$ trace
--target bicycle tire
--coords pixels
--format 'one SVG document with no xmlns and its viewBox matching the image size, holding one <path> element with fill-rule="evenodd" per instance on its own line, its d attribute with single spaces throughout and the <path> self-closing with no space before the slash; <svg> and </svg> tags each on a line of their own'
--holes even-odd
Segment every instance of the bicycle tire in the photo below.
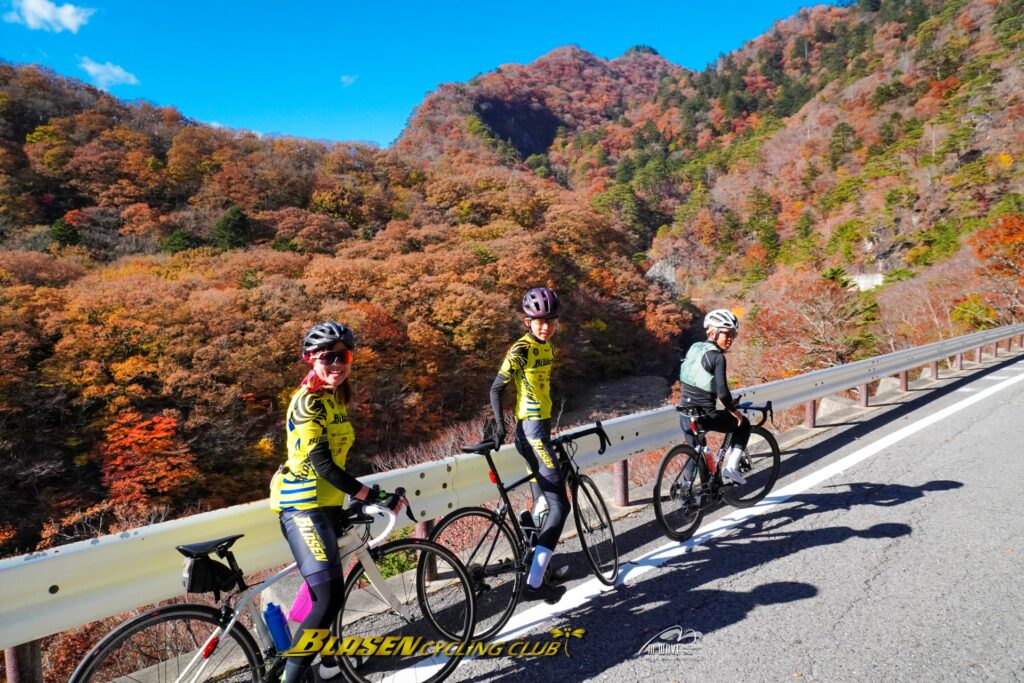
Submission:
<svg viewBox="0 0 1024 683">
<path fill-rule="evenodd" d="M 444 517 L 433 530 L 430 540 L 454 552 L 466 568 L 470 578 L 476 603 L 476 625 L 474 629 L 474 640 L 490 640 L 501 630 L 512 616 L 519 602 L 526 572 L 515 568 L 523 554 L 523 545 L 511 528 L 505 518 L 494 511 L 481 507 L 457 509 Z"/>
<path fill-rule="evenodd" d="M 607 585 L 613 585 L 618 575 L 618 555 L 613 525 L 605 503 L 595 483 L 586 475 L 580 475 L 573 480 L 572 490 L 574 519 L 584 554 L 598 580 Z"/>
<path fill-rule="evenodd" d="M 663 457 L 658 468 L 653 495 L 653 499 L 656 518 L 666 536 L 673 540 L 684 541 L 691 537 L 702 521 L 704 509 L 701 498 L 707 487 L 706 470 L 703 466 L 695 450 L 688 445 L 682 444 L 670 449 Z"/>
<path fill-rule="evenodd" d="M 144 680 L 179 680 L 194 657 L 199 655 L 216 629 L 220 629 L 220 610 L 207 605 L 187 603 L 157 607 L 120 625 L 97 643 L 78 666 L 68 683 L 98 683 L 114 680 L 135 680 L 134 676 L 144 672 Z M 226 647 L 222 636 L 213 651 L 205 656 L 201 677 L 187 680 L 206 681 L 222 681 L 259 683 L 263 681 L 264 660 L 254 639 L 245 627 L 237 622 L 228 635 L 232 646 Z M 175 643 L 159 650 L 159 643 L 166 639 Z"/>
<path fill-rule="evenodd" d="M 747 480 L 746 484 L 731 484 L 723 488 L 723 499 L 732 506 L 740 508 L 750 507 L 763 499 L 771 490 L 779 475 L 781 459 L 779 446 L 773 435 L 762 426 L 752 426 L 750 439 L 744 454 L 739 463 L 739 470 Z"/>
<path fill-rule="evenodd" d="M 432 542 L 420 539 L 404 539 L 390 542 L 368 552 L 386 580 L 391 594 L 401 602 L 409 618 L 395 611 L 367 579 L 363 565 L 359 562 L 346 578 L 344 603 L 335 620 L 334 633 L 339 634 L 338 647 L 342 648 L 347 638 L 358 637 L 364 640 L 371 637 L 406 636 L 411 640 L 403 641 L 411 650 L 402 649 L 390 654 L 372 654 L 363 649 L 337 657 L 349 680 L 367 682 L 390 680 L 401 672 L 401 677 L 425 683 L 436 683 L 447 678 L 459 663 L 471 643 L 474 629 L 475 607 L 470 580 L 462 564 L 451 552 Z M 425 651 L 428 645 L 443 640 L 456 646 L 451 656 Z M 437 575 L 428 586 L 424 572 L 428 566 L 436 567 Z M 446 623 L 439 629 L 441 619 Z"/>
</svg>

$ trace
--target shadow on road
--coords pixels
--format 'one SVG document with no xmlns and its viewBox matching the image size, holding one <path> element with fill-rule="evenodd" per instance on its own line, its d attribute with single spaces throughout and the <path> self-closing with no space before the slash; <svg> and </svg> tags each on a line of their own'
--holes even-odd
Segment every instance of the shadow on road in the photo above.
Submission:
<svg viewBox="0 0 1024 683">
<path fill-rule="evenodd" d="M 572 680 L 596 676 L 619 663 L 634 658 L 645 643 L 665 629 L 676 625 L 706 636 L 744 620 L 752 609 L 814 598 L 819 590 L 811 584 L 792 580 L 767 582 L 745 591 L 706 587 L 728 585 L 728 580 L 777 560 L 817 547 L 860 541 L 872 544 L 872 552 L 877 555 L 913 531 L 909 524 L 881 523 L 862 529 L 840 526 L 798 530 L 793 523 L 824 512 L 849 510 L 860 505 L 893 507 L 936 493 L 962 487 L 962 482 L 937 480 L 917 486 L 863 482 L 831 486 L 832 491 L 795 495 L 778 508 L 746 520 L 729 532 L 662 564 L 657 557 L 627 566 L 662 565 L 636 582 L 615 588 L 550 622 L 550 628 L 587 628 L 581 642 L 572 641 L 570 657 L 500 658 L 496 669 L 463 679 L 464 669 L 455 673 L 462 680 L 483 681 L 510 676 L 533 676 L 538 680 L 564 676 Z M 638 547 L 657 539 L 656 525 L 644 524 L 622 534 L 623 546 Z M 585 574 L 579 552 L 564 556 L 572 561 L 573 573 Z M 531 640 L 545 640 L 546 633 L 531 635 Z M 716 647 L 727 646 L 717 640 Z"/>
</svg>

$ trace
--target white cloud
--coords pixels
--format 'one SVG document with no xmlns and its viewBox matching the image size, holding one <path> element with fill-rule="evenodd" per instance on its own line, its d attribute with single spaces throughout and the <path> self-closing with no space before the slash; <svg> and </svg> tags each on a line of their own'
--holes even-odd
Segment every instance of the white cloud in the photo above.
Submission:
<svg viewBox="0 0 1024 683">
<path fill-rule="evenodd" d="M 80 27 L 87 23 L 88 19 L 97 10 L 90 8 L 78 7 L 69 3 L 58 6 L 49 0 L 13 0 L 14 10 L 3 15 L 3 21 L 11 23 L 18 23 L 26 25 L 31 30 L 43 30 L 57 32 L 67 30 L 73 33 L 77 33 Z"/>
<path fill-rule="evenodd" d="M 342 75 L 340 78 L 340 82 L 342 83 L 343 87 L 349 87 L 355 83 L 359 75 Z"/>
<path fill-rule="evenodd" d="M 98 87 L 106 89 L 114 85 L 127 84 L 136 86 L 139 82 L 135 76 L 121 67 L 110 62 L 103 64 L 96 63 L 88 57 L 83 57 L 79 63 L 80 67 L 88 73 Z"/>
</svg>

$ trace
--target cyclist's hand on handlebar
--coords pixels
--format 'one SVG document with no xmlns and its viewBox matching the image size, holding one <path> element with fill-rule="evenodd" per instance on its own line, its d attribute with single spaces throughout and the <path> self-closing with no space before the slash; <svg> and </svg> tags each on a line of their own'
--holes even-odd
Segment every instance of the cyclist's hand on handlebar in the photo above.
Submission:
<svg viewBox="0 0 1024 683">
<path fill-rule="evenodd" d="M 379 504 L 397 514 L 400 512 L 407 502 L 405 496 L 398 492 L 388 493 L 382 492 L 381 500 Z"/>
<path fill-rule="evenodd" d="M 504 420 L 500 419 L 496 419 L 494 424 L 493 437 L 496 449 L 500 447 L 504 441 L 507 434 Z"/>
</svg>

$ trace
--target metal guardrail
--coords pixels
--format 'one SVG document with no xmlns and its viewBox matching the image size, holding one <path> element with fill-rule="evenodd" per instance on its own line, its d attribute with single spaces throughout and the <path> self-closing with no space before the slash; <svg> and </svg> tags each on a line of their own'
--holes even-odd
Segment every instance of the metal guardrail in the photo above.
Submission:
<svg viewBox="0 0 1024 683">
<path fill-rule="evenodd" d="M 173 548 L 178 545 L 244 532 L 245 536 L 234 547 L 239 563 L 246 571 L 254 572 L 289 563 L 292 558 L 266 500 L 214 511 L 0 561 L 0 647 L 6 648 L 182 594 L 181 557 Z M 760 403 L 770 400 L 779 408 L 800 404 L 1013 337 L 1024 336 L 1024 323 L 960 337 L 740 390 L 745 399 Z M 401 485 L 407 490 L 416 519 L 429 520 L 460 507 L 480 504 L 496 497 L 483 457 L 461 455 L 364 478 L 390 491 Z M 581 438 L 576 462 L 587 469 L 627 460 L 631 457 L 676 444 L 680 437 L 677 414 L 672 406 L 603 422 L 612 445 L 599 457 L 597 436 Z M 505 477 L 525 472 L 525 465 L 512 446 L 504 446 L 495 459 Z"/>
</svg>

